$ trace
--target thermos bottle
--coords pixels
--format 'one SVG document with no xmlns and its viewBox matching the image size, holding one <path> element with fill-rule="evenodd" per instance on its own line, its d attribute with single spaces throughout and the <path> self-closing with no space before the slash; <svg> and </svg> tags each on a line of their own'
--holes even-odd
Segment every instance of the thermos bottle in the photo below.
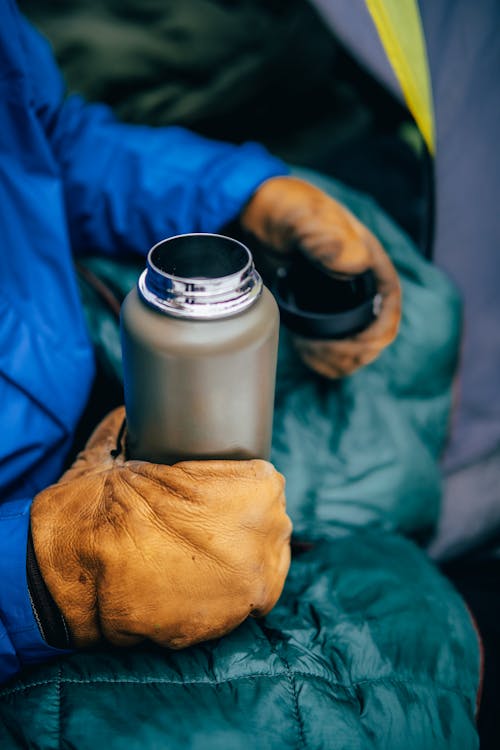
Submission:
<svg viewBox="0 0 500 750">
<path fill-rule="evenodd" d="M 249 248 L 236 240 L 216 234 L 186 234 L 163 240 L 149 251 L 146 269 L 123 303 L 121 321 L 128 455 L 132 458 L 168 464 L 181 460 L 270 458 L 279 319 L 278 306 L 258 275 Z"/>
</svg>

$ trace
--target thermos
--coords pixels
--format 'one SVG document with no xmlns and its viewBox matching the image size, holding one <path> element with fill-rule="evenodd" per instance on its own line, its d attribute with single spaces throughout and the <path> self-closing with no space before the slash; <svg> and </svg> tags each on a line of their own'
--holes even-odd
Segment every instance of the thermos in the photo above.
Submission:
<svg viewBox="0 0 500 750">
<path fill-rule="evenodd" d="M 169 464 L 181 460 L 270 458 L 279 321 L 279 312 L 273 296 L 263 284 L 247 247 L 234 239 L 214 234 L 186 234 L 163 240 L 149 251 L 146 269 L 122 305 L 121 324 L 128 453 L 131 458 Z"/>
</svg>

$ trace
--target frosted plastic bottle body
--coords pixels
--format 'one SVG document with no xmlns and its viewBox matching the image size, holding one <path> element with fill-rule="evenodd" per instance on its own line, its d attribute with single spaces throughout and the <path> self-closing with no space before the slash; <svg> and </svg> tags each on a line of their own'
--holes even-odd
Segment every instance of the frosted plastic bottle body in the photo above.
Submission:
<svg viewBox="0 0 500 750">
<path fill-rule="evenodd" d="M 184 287 L 172 315 L 144 298 L 152 289 L 144 291 L 145 275 L 124 301 L 121 318 L 125 397 L 129 457 L 169 464 L 180 460 L 226 458 L 233 459 L 270 458 L 279 321 L 278 307 L 253 268 L 254 285 L 248 281 L 240 287 L 239 302 L 230 291 L 230 276 L 235 281 L 239 271 L 221 276 L 206 277 L 208 266 L 214 273 L 235 268 L 245 260 L 242 251 L 233 255 L 227 267 L 219 264 L 216 256 L 225 252 L 236 241 L 214 235 L 185 235 L 162 242 L 150 251 L 148 264 L 158 258 L 178 251 L 170 244 L 176 240 L 182 253 L 196 245 L 186 266 L 193 276 L 183 277 Z M 196 275 L 196 253 L 205 254 L 200 263 L 201 271 Z M 202 302 L 196 303 L 196 286 L 201 287 Z M 211 297 L 213 280 L 221 282 Z M 155 287 L 154 294 L 163 297 L 161 288 Z M 204 310 L 195 310 L 197 303 Z M 166 261 L 162 266 L 171 269 Z M 167 299 L 167 307 L 174 303 Z M 223 303 L 228 309 L 221 311 Z"/>
</svg>

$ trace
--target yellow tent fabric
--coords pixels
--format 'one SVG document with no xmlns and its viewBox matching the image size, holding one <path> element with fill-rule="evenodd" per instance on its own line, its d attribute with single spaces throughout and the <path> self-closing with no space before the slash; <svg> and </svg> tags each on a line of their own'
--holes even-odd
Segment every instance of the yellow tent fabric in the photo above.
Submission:
<svg viewBox="0 0 500 750">
<path fill-rule="evenodd" d="M 365 0 L 367 6 L 387 55 L 400 84 L 408 107 L 420 130 L 429 150 L 433 154 L 435 150 L 434 116 L 431 87 L 426 48 L 417 0 Z"/>
</svg>

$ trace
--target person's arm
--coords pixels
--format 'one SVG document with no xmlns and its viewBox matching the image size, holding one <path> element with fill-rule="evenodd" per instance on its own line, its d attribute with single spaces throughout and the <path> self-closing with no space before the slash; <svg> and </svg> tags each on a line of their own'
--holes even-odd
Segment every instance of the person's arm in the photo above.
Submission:
<svg viewBox="0 0 500 750">
<path fill-rule="evenodd" d="M 51 134 L 51 144 L 63 174 L 66 203 L 73 247 L 77 250 L 96 248 L 105 252 L 114 252 L 118 249 L 145 252 L 154 244 L 165 237 L 188 232 L 216 232 L 227 222 L 235 218 L 259 186 L 269 177 L 286 173 L 288 168 L 257 144 L 248 143 L 241 146 L 209 140 L 181 128 L 155 128 L 117 123 L 108 107 L 87 104 L 77 96 L 66 100 L 59 113 L 56 126 Z"/>
<path fill-rule="evenodd" d="M 27 584 L 27 546 L 30 508 L 33 497 L 62 473 L 65 456 L 71 444 L 73 427 L 85 402 L 92 379 L 92 354 L 79 341 L 78 334 L 71 342 L 72 359 L 60 346 L 53 347 L 51 338 L 44 335 L 43 319 L 35 305 L 29 314 L 27 304 L 24 317 L 0 289 L 0 401 L 2 413 L 2 432 L 0 442 L 0 683 L 15 674 L 23 665 L 47 659 L 61 652 L 50 647 L 45 641 L 34 616 Z M 65 319 L 68 333 L 79 322 L 72 317 L 70 308 L 61 306 L 54 289 L 49 287 L 55 307 Z M 19 264 L 12 264 L 13 273 L 7 285 L 14 300 L 22 288 L 17 285 L 20 271 Z M 67 380 L 76 384 L 75 390 L 56 386 L 62 372 Z"/>
<path fill-rule="evenodd" d="M 27 571 L 26 558 L 31 502 L 31 498 L 24 498 L 0 503 L 0 580 L 0 684 L 16 674 L 22 666 L 46 660 L 55 655 L 67 653 L 66 649 L 54 648 L 47 643 L 36 620 L 27 583 Z"/>
</svg>

